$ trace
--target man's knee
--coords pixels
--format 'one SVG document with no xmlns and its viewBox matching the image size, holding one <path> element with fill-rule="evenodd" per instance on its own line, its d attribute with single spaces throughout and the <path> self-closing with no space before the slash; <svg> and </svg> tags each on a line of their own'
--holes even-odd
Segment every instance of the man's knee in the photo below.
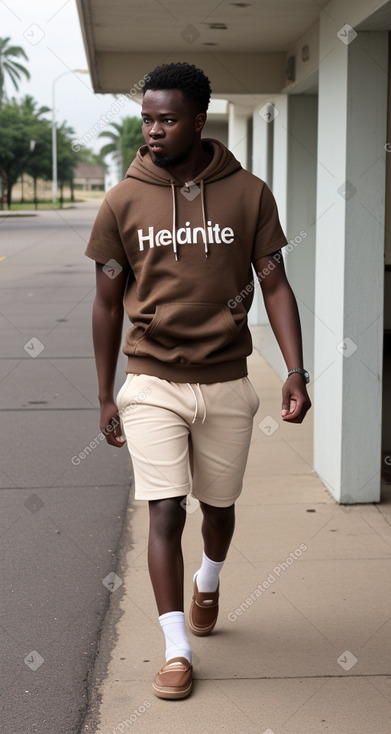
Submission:
<svg viewBox="0 0 391 734">
<path fill-rule="evenodd" d="M 150 522 L 151 528 L 156 533 L 168 539 L 182 533 L 186 515 L 185 509 L 182 504 L 184 497 L 176 497 L 159 500 L 149 501 Z"/>
<path fill-rule="evenodd" d="M 234 520 L 235 514 L 235 505 L 233 504 L 228 507 L 217 507 L 200 502 L 201 509 L 205 518 L 211 523 L 217 526 L 224 526 L 232 524 Z"/>
</svg>

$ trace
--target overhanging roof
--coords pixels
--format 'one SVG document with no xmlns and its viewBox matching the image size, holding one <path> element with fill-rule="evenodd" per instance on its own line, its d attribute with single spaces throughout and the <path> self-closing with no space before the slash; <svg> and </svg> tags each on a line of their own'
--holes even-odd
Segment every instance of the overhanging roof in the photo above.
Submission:
<svg viewBox="0 0 391 734">
<path fill-rule="evenodd" d="M 263 94 L 279 92 L 284 87 L 287 52 L 308 29 L 317 22 L 321 10 L 329 0 L 253 0 L 249 2 L 219 2 L 208 0 L 110 0 L 77 0 L 80 19 L 94 91 L 102 93 L 127 93 L 138 85 L 145 74 L 159 64 L 175 61 L 187 61 L 201 67 L 211 79 L 214 94 Z"/>
</svg>

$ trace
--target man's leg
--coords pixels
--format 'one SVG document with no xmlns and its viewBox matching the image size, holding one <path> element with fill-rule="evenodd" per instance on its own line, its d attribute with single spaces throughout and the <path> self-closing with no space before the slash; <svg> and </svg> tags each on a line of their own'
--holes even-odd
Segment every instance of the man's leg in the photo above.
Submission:
<svg viewBox="0 0 391 734">
<path fill-rule="evenodd" d="M 189 618 L 191 629 L 196 634 L 208 634 L 213 628 L 215 620 L 212 613 L 208 614 L 206 609 L 215 609 L 216 619 L 218 608 L 218 587 L 219 575 L 233 535 L 235 519 L 235 503 L 240 494 L 250 445 L 254 415 L 259 405 L 259 400 L 250 382 L 246 377 L 226 382 L 197 385 L 199 396 L 199 418 L 191 425 L 193 494 L 200 501 L 203 514 L 202 532 L 204 541 L 204 550 L 201 568 L 195 575 L 193 597 Z"/>
<path fill-rule="evenodd" d="M 159 614 L 159 619 L 165 638 L 166 647 L 165 656 L 166 662 L 175 658 L 184 658 L 191 663 L 192 653 L 190 644 L 187 637 L 183 608 L 183 579 L 184 575 L 181 539 L 187 513 L 181 504 L 183 497 L 149 501 L 150 523 L 148 550 L 148 564 L 152 584 Z"/>
<path fill-rule="evenodd" d="M 172 383 L 152 376 L 134 374 L 128 379 L 126 390 L 122 391 L 118 405 L 132 460 L 135 482 L 135 499 L 149 502 L 150 524 L 148 555 L 148 564 L 159 615 L 159 621 L 165 637 L 165 653 L 166 661 L 155 677 L 152 688 L 156 696 L 163 698 L 183 698 L 190 693 L 192 684 L 191 647 L 186 633 L 183 606 L 183 565 L 181 539 L 187 511 L 179 504 L 191 488 L 188 465 L 188 447 L 189 425 L 194 415 L 194 394 L 188 385 Z M 173 489 L 180 495 L 174 498 L 169 496 Z"/>
<path fill-rule="evenodd" d="M 154 592 L 159 615 L 172 611 L 183 611 L 183 561 L 181 539 L 186 517 L 186 511 L 180 503 L 183 497 L 149 501 L 150 524 L 148 550 L 148 563 L 150 576 Z"/>
<path fill-rule="evenodd" d="M 225 561 L 234 530 L 235 522 L 235 506 L 234 504 L 226 508 L 214 507 L 204 503 L 200 503 L 203 514 L 202 533 L 204 544 L 202 563 L 200 568 L 196 574 L 198 591 L 202 593 L 216 591 L 219 583 L 219 575 Z"/>
<path fill-rule="evenodd" d="M 202 636 L 210 634 L 216 623 L 218 614 L 219 584 L 219 575 L 225 560 L 233 534 L 235 522 L 235 505 L 233 504 L 228 507 L 217 507 L 201 502 L 201 509 L 203 514 L 202 531 L 204 543 L 204 549 L 201 567 L 193 577 L 193 597 L 189 613 L 189 625 L 194 634 Z"/>
<path fill-rule="evenodd" d="M 203 520 L 201 529 L 204 542 L 204 551 L 207 557 L 216 562 L 224 561 L 226 557 L 231 541 L 233 535 L 235 524 L 235 504 L 228 507 L 217 507 L 201 502 L 200 504 L 203 515 Z"/>
</svg>

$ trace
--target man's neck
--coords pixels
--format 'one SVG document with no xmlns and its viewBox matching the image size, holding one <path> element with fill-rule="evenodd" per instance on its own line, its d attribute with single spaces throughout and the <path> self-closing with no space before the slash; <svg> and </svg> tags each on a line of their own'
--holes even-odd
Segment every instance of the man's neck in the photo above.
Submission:
<svg viewBox="0 0 391 734">
<path fill-rule="evenodd" d="M 200 145 L 195 147 L 191 152 L 190 156 L 184 161 L 174 166 L 167 167 L 166 169 L 177 181 L 184 183 L 191 181 L 198 177 L 201 172 L 209 165 L 212 159 L 212 154 L 207 152 L 203 147 L 200 140 Z"/>
</svg>

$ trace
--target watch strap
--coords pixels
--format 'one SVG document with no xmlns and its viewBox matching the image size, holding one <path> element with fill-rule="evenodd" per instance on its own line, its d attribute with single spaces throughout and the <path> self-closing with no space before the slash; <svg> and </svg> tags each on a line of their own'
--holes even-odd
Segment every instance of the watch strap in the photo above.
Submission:
<svg viewBox="0 0 391 734">
<path fill-rule="evenodd" d="M 303 368 L 294 368 L 289 370 L 288 371 L 288 378 L 291 374 L 295 373 L 298 373 L 302 375 L 306 382 L 307 384 L 310 380 L 310 379 L 308 371 Z"/>
</svg>

